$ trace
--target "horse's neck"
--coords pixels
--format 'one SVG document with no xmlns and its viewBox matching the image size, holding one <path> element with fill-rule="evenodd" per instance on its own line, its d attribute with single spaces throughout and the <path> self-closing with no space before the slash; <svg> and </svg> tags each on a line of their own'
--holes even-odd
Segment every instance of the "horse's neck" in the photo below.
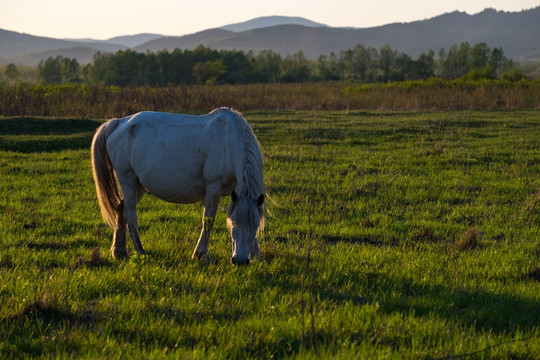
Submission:
<svg viewBox="0 0 540 360">
<path fill-rule="evenodd" d="M 242 169 L 240 175 L 237 179 L 237 183 L 236 192 L 241 196 L 252 198 L 256 198 L 262 193 L 264 193 L 264 186 L 262 182 L 262 165 L 257 157 L 256 153 L 251 155 L 252 157 L 245 158 L 242 165 Z"/>
<path fill-rule="evenodd" d="M 234 142 L 237 147 L 235 150 L 235 167 L 237 182 L 236 191 L 238 195 L 254 198 L 258 197 L 264 190 L 264 185 L 262 181 L 262 160 L 258 143 L 251 129 L 245 120 L 241 116 L 235 119 L 236 123 L 237 132 L 241 140 Z"/>
</svg>

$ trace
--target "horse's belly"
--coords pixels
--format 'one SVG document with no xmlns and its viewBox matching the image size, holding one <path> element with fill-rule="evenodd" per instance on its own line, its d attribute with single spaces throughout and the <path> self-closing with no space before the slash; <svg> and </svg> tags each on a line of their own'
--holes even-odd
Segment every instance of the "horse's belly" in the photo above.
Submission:
<svg viewBox="0 0 540 360">
<path fill-rule="evenodd" d="M 187 172 L 163 172 L 156 168 L 143 174 L 139 175 L 139 180 L 145 189 L 151 194 L 163 200 L 174 203 L 195 203 L 204 199 L 205 191 L 204 179 L 197 176 L 192 176 Z"/>
<path fill-rule="evenodd" d="M 173 188 L 160 186 L 156 186 L 153 184 L 149 186 L 142 181 L 141 183 L 149 193 L 153 195 L 162 200 L 173 203 L 185 204 L 189 204 L 199 202 L 203 200 L 205 195 L 205 190 L 203 186 L 180 186 L 177 188 Z"/>
</svg>

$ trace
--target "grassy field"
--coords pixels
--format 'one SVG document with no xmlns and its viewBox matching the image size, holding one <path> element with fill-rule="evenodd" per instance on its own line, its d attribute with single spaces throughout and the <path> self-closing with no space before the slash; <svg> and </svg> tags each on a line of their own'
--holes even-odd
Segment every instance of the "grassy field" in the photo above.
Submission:
<svg viewBox="0 0 540 360">
<path fill-rule="evenodd" d="M 215 263 L 205 265 L 190 260 L 200 229 L 202 205 L 171 205 L 146 195 L 139 207 L 140 234 L 149 255 L 116 262 L 109 254 L 112 232 L 101 220 L 90 170 L 89 145 L 99 121 L 86 119 L 0 118 L 0 315 L 0 359 L 31 357 L 58 358 L 321 358 L 419 359 L 493 358 L 540 359 L 540 121 L 538 111 L 456 112 L 253 111 L 244 113 L 258 137 L 265 157 L 265 180 L 271 200 L 266 229 L 260 240 L 262 255 L 247 267 L 236 268 L 230 265 L 230 241 L 224 221 L 229 198 L 222 199 L 209 249 Z"/>
</svg>

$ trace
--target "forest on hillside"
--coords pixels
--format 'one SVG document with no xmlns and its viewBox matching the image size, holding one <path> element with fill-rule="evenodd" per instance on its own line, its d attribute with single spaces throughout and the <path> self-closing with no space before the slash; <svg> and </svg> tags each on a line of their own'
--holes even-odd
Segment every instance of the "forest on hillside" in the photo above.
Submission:
<svg viewBox="0 0 540 360">
<path fill-rule="evenodd" d="M 501 47 L 491 49 L 486 43 L 471 44 L 464 42 L 446 49 L 441 48 L 436 55 L 434 51 L 421 54 L 415 59 L 386 45 L 378 49 L 361 45 L 329 55 L 320 55 L 317 60 L 308 60 L 301 51 L 285 57 L 268 49 L 258 53 L 229 50 L 217 50 L 201 46 L 193 50 L 180 50 L 141 53 L 131 50 L 122 50 L 115 53 L 96 53 L 92 63 L 82 66 L 74 59 L 59 56 L 42 61 L 33 72 L 34 80 L 29 83 L 42 84 L 82 83 L 93 85 L 134 86 L 157 86 L 268 83 L 289 83 L 341 81 L 352 81 L 365 83 L 419 80 L 437 77 L 445 79 L 463 78 L 468 80 L 499 79 L 518 81 L 526 77 L 521 67 L 506 57 Z M 28 75 L 23 78 L 22 70 L 11 64 L 4 67 L 0 85 L 24 84 L 28 79 Z"/>
</svg>

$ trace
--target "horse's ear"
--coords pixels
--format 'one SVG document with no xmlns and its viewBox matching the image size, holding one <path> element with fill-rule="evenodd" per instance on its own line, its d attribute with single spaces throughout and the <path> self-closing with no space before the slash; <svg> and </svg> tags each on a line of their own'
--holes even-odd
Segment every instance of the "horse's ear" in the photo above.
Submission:
<svg viewBox="0 0 540 360">
<path fill-rule="evenodd" d="M 238 203 L 239 199 L 237 194 L 234 190 L 231 194 L 231 199 L 233 203 L 234 204 Z"/>
<path fill-rule="evenodd" d="M 262 194 L 258 197 L 257 201 L 257 205 L 258 207 L 262 206 L 265 200 L 265 196 L 266 195 Z"/>
</svg>

